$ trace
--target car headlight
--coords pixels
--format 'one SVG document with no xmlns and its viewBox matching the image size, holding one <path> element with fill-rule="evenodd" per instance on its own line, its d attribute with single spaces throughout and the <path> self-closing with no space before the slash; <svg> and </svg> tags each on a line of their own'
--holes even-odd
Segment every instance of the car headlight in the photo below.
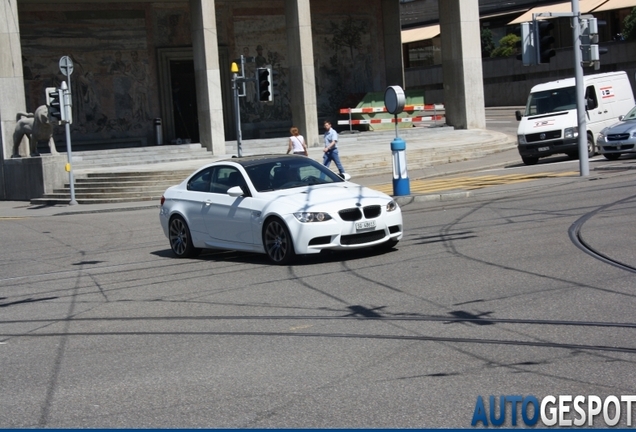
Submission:
<svg viewBox="0 0 636 432">
<path fill-rule="evenodd" d="M 297 220 L 304 223 L 317 222 L 321 222 L 326 221 L 332 219 L 330 215 L 326 213 L 322 212 L 297 212 L 292 214 L 297 218 Z"/>
<path fill-rule="evenodd" d="M 631 133 L 631 137 L 636 137 L 636 131 L 634 131 Z"/>
<path fill-rule="evenodd" d="M 387 212 L 391 212 L 396 210 L 398 209 L 398 205 L 395 201 L 391 200 L 386 206 L 386 210 Z"/>
<path fill-rule="evenodd" d="M 597 137 L 597 141 L 605 141 L 606 139 L 605 135 L 601 132 L 602 133 L 599 133 Z"/>
<path fill-rule="evenodd" d="M 527 142 L 525 136 L 526 135 L 517 135 L 518 144 L 527 144 Z"/>
<path fill-rule="evenodd" d="M 578 135 L 578 127 L 574 127 L 572 128 L 566 128 L 564 131 L 564 138 L 568 139 L 569 138 L 576 138 Z"/>
</svg>

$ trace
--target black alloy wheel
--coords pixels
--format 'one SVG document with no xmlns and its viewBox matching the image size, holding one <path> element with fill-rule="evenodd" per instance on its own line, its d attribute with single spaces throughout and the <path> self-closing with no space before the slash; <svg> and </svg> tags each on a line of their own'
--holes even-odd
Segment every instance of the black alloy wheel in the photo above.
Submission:
<svg viewBox="0 0 636 432">
<path fill-rule="evenodd" d="M 292 239 L 288 229 L 284 223 L 279 218 L 272 218 L 266 222 L 263 232 L 263 243 L 265 251 L 272 262 L 279 265 L 285 265 L 291 262 L 295 255 Z"/>
<path fill-rule="evenodd" d="M 169 240 L 171 248 L 176 257 L 181 258 L 188 258 L 197 256 L 200 252 L 200 249 L 193 246 L 191 234 L 186 222 L 181 216 L 175 216 L 170 220 L 169 227 Z"/>
</svg>

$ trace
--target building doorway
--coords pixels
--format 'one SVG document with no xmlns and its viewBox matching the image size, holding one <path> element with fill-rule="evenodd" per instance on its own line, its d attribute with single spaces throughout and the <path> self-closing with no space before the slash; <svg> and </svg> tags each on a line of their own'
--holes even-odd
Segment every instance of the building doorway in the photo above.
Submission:
<svg viewBox="0 0 636 432">
<path fill-rule="evenodd" d="M 172 99 L 172 121 L 174 125 L 174 136 L 177 142 L 191 142 L 196 143 L 200 142 L 199 137 L 198 116 L 194 70 L 194 65 L 193 60 L 172 60 L 169 62 Z"/>
</svg>

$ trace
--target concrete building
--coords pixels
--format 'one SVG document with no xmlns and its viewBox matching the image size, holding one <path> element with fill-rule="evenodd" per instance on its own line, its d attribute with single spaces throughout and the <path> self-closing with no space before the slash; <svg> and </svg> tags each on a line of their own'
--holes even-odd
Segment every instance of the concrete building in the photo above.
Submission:
<svg viewBox="0 0 636 432">
<path fill-rule="evenodd" d="M 28 158 L 25 142 L 20 148 L 21 159 L 12 159 L 13 147 L 12 136 L 18 112 L 32 112 L 45 102 L 45 87 L 58 87 L 65 78 L 60 72 L 59 59 L 69 55 L 75 66 L 70 81 L 73 98 L 72 148 L 93 149 L 109 147 L 148 146 L 156 144 L 156 120 L 161 119 L 164 142 L 198 142 L 213 154 L 225 154 L 225 142 L 236 138 L 232 88 L 231 63 L 241 58 L 248 59 L 244 68 L 246 77 L 254 77 L 255 67 L 271 65 L 276 85 L 273 103 L 257 102 L 252 82 L 247 82 L 240 103 L 241 125 L 244 139 L 284 135 L 292 123 L 300 128 L 310 145 L 319 145 L 320 120 L 334 117 L 344 104 L 369 92 L 383 92 L 388 85 L 404 85 L 399 0 L 159 0 L 131 1 L 65 0 L 54 2 L 38 0 L 6 0 L 0 8 L 0 102 L 1 152 L 0 199 L 41 193 L 64 178 L 62 155 L 53 162 Z M 447 29 L 444 74 L 448 123 L 459 128 L 485 127 L 480 58 L 474 55 L 478 50 L 479 13 L 476 1 L 444 0 L 440 9 L 442 26 Z M 64 128 L 58 127 L 54 136 L 60 152 L 64 152 Z"/>
</svg>

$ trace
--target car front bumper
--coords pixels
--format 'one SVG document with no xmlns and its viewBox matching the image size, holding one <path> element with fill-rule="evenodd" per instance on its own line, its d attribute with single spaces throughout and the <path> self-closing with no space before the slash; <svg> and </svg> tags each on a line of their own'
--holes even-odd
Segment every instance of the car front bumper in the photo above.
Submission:
<svg viewBox="0 0 636 432">
<path fill-rule="evenodd" d="M 392 212 L 383 212 L 380 217 L 368 220 L 361 220 L 353 222 L 343 221 L 335 218 L 324 222 L 301 223 L 292 215 L 286 218 L 286 222 L 294 242 L 294 249 L 297 254 L 311 254 L 318 253 L 324 250 L 347 250 L 364 248 L 382 244 L 388 241 L 398 241 L 402 239 L 403 233 L 403 222 L 400 208 Z M 368 228 L 361 228 L 356 226 L 356 222 L 373 222 L 375 226 Z"/>
</svg>

